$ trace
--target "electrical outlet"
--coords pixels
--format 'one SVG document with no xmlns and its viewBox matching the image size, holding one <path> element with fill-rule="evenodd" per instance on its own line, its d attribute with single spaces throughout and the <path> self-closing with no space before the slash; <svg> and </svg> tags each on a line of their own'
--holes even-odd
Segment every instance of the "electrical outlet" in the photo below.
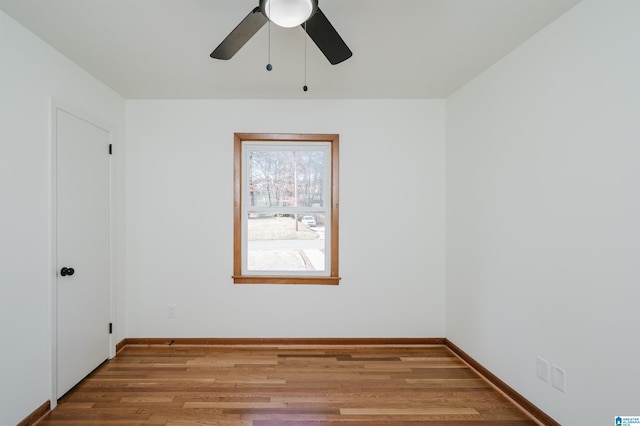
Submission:
<svg viewBox="0 0 640 426">
<path fill-rule="evenodd" d="M 167 317 L 170 318 L 176 318 L 176 305 L 174 304 L 169 304 L 168 306 L 167 313 Z"/>
<path fill-rule="evenodd" d="M 544 381 L 548 383 L 549 381 L 550 362 L 539 356 L 537 358 L 537 376 Z"/>
<path fill-rule="evenodd" d="M 565 392 L 566 390 L 566 371 L 556 365 L 552 365 L 551 373 L 552 385 L 560 391 Z"/>
</svg>

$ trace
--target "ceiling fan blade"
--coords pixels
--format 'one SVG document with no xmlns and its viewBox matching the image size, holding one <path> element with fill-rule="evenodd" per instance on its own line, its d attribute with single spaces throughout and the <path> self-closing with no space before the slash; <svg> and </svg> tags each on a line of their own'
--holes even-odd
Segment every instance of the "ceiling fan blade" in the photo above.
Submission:
<svg viewBox="0 0 640 426">
<path fill-rule="evenodd" d="M 321 10 L 318 8 L 316 13 L 308 20 L 302 26 L 310 37 L 326 57 L 332 65 L 342 62 L 352 56 L 352 52 L 348 47 L 332 25 Z"/>
<path fill-rule="evenodd" d="M 267 19 L 258 6 L 250 12 L 210 55 L 212 58 L 226 60 L 231 59 L 247 42 L 267 21 Z"/>
</svg>

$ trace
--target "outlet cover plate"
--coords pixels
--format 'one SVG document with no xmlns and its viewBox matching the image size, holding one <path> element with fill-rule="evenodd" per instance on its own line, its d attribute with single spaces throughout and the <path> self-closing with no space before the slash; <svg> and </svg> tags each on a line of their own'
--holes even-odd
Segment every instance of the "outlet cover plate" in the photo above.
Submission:
<svg viewBox="0 0 640 426">
<path fill-rule="evenodd" d="M 550 362 L 545 359 L 539 356 L 537 358 L 537 376 L 544 381 L 548 383 L 549 382 Z"/>
<path fill-rule="evenodd" d="M 167 314 L 168 318 L 176 318 L 176 305 L 174 304 L 170 304 L 168 305 Z"/>
<path fill-rule="evenodd" d="M 552 385 L 557 389 L 563 392 L 566 392 L 566 374 L 565 370 L 555 365 L 552 365 L 551 374 L 552 381 Z"/>
</svg>

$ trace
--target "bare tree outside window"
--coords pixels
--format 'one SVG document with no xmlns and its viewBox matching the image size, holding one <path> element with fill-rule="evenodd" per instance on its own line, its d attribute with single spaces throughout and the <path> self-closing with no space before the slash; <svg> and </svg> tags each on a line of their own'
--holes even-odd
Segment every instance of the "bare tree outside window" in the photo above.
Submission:
<svg viewBox="0 0 640 426">
<path fill-rule="evenodd" d="M 324 151 L 281 150 L 277 151 L 254 148 L 249 155 L 249 185 L 251 206 L 284 207 L 288 206 L 323 207 L 324 177 Z"/>
</svg>

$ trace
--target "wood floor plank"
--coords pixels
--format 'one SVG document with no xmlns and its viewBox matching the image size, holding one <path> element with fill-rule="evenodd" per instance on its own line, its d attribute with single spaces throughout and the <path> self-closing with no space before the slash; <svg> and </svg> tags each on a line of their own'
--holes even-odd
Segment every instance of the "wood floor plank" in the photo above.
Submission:
<svg viewBox="0 0 640 426">
<path fill-rule="evenodd" d="M 170 420 L 163 424 L 166 426 L 252 426 L 252 421 L 242 421 L 220 420 Z"/>
<path fill-rule="evenodd" d="M 410 415 L 425 416 L 438 415 L 442 416 L 457 415 L 479 415 L 478 411 L 472 408 L 440 407 L 430 408 L 348 408 L 340 409 L 340 414 L 348 416 L 358 415 L 361 416 L 365 415 L 370 416 L 406 416 Z"/>
<path fill-rule="evenodd" d="M 527 421 L 516 421 L 512 420 L 500 421 L 489 420 L 453 421 L 439 419 L 427 420 L 401 420 L 396 419 L 384 421 L 367 421 L 362 423 L 368 426 L 434 426 L 438 425 L 451 426 L 528 426 L 532 424 Z M 261 420 L 253 422 L 252 426 L 353 426 L 354 421 L 334 420 L 327 420 L 323 421 L 309 420 L 303 421 L 297 420 L 293 421 L 269 420 Z"/>
<path fill-rule="evenodd" d="M 262 402 L 240 402 L 216 401 L 214 402 L 188 402 L 184 403 L 183 408 L 188 409 L 213 408 L 230 409 L 247 409 L 247 410 L 263 408 L 269 409 L 274 408 L 287 408 L 287 405 L 282 403 Z"/>
<path fill-rule="evenodd" d="M 113 360 L 104 364 L 64 397 L 40 426 L 79 425 L 125 426 L 390 426 L 444 425 L 449 426 L 530 426 L 538 424 L 494 388 L 444 345 L 280 346 L 214 346 L 144 345 L 124 347 Z"/>
</svg>

